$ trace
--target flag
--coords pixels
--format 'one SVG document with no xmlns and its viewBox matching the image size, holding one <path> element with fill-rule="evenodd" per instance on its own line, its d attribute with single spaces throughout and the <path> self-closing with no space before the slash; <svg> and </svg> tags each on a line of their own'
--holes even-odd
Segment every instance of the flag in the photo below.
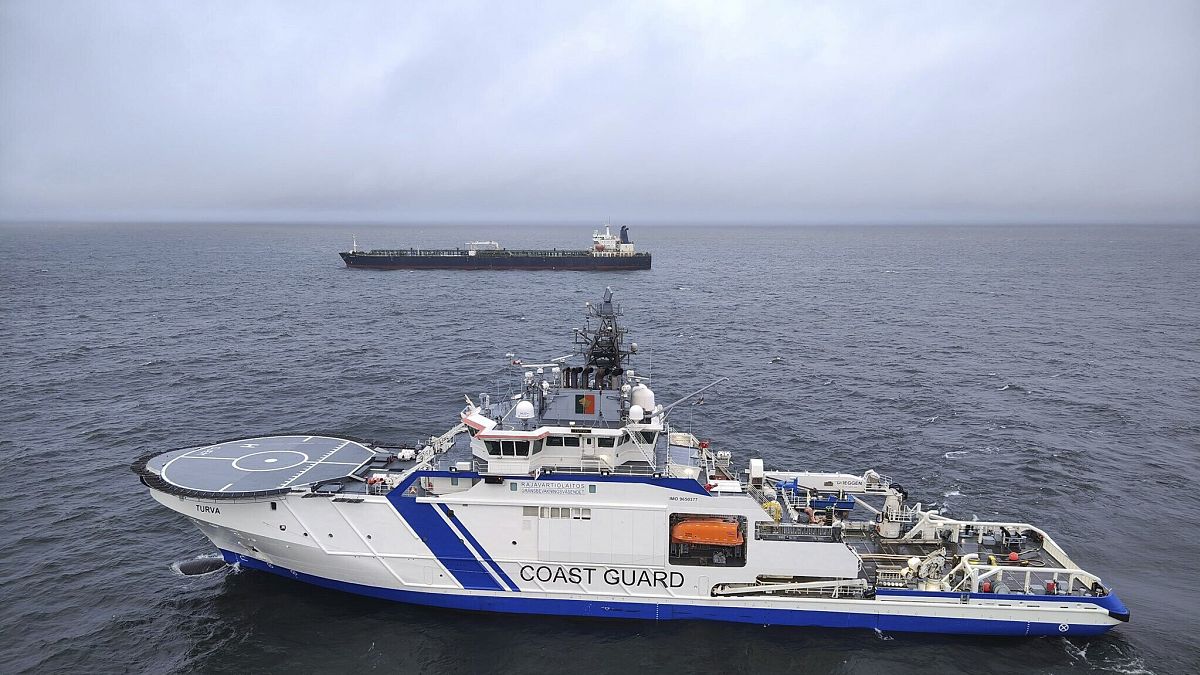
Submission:
<svg viewBox="0 0 1200 675">
<path fill-rule="evenodd" d="M 575 396 L 575 414 L 592 415 L 596 414 L 595 395 L 586 394 Z"/>
</svg>

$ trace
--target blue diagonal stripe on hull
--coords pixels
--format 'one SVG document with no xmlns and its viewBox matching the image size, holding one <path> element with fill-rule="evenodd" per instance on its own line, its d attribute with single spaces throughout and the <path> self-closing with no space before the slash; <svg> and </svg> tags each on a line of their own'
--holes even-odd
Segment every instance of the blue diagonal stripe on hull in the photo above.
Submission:
<svg viewBox="0 0 1200 675">
<path fill-rule="evenodd" d="M 516 591 L 520 590 L 512 580 L 494 560 L 481 545 L 475 537 L 471 534 L 462 521 L 456 518 L 451 510 L 445 504 L 439 504 L 439 506 L 448 517 L 451 518 L 458 529 L 471 545 L 478 551 L 484 562 L 490 566 L 511 590 Z"/>
<path fill-rule="evenodd" d="M 401 490 L 394 490 L 388 495 L 388 499 L 428 548 L 464 588 L 480 590 L 507 590 L 500 585 L 467 548 L 463 541 L 438 514 L 433 504 L 418 502 L 415 497 L 405 496 Z"/>
</svg>

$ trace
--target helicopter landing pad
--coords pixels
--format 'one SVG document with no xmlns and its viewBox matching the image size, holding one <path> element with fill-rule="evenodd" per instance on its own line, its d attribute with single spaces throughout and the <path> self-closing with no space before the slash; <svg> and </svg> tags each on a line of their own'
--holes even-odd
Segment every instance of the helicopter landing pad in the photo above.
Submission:
<svg viewBox="0 0 1200 675">
<path fill-rule="evenodd" d="M 229 441 L 218 444 L 169 452 L 156 456 L 147 463 L 147 468 L 168 484 L 187 491 L 214 493 L 249 493 L 285 490 L 349 476 L 375 457 L 375 452 L 359 442 L 324 436 L 270 436 Z"/>
</svg>

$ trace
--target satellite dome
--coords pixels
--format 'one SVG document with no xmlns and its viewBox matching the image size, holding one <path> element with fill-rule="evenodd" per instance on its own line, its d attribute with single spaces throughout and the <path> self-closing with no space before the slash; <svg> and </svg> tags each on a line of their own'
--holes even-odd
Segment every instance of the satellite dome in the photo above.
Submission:
<svg viewBox="0 0 1200 675">
<path fill-rule="evenodd" d="M 533 403 L 527 400 L 523 400 L 518 402 L 515 408 L 515 415 L 517 419 L 526 420 L 534 418 L 536 414 L 535 407 Z"/>
<path fill-rule="evenodd" d="M 655 406 L 655 399 L 653 391 L 649 387 L 639 382 L 632 390 L 631 395 L 631 400 L 633 404 L 640 406 L 643 411 L 654 410 Z"/>
</svg>

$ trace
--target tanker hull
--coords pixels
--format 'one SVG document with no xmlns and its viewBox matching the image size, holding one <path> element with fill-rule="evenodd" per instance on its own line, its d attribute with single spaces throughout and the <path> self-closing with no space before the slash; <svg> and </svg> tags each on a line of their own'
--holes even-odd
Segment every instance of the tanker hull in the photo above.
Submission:
<svg viewBox="0 0 1200 675">
<path fill-rule="evenodd" d="M 464 270 L 553 270 L 576 271 L 622 271 L 651 269 L 652 258 L 649 253 L 617 256 L 598 256 L 586 251 L 569 254 L 551 251 L 543 253 L 513 254 L 486 251 L 455 251 L 446 253 L 404 252 L 391 253 L 367 252 L 344 252 L 340 254 L 347 267 L 358 269 L 395 270 L 432 270 L 441 269 Z"/>
</svg>

